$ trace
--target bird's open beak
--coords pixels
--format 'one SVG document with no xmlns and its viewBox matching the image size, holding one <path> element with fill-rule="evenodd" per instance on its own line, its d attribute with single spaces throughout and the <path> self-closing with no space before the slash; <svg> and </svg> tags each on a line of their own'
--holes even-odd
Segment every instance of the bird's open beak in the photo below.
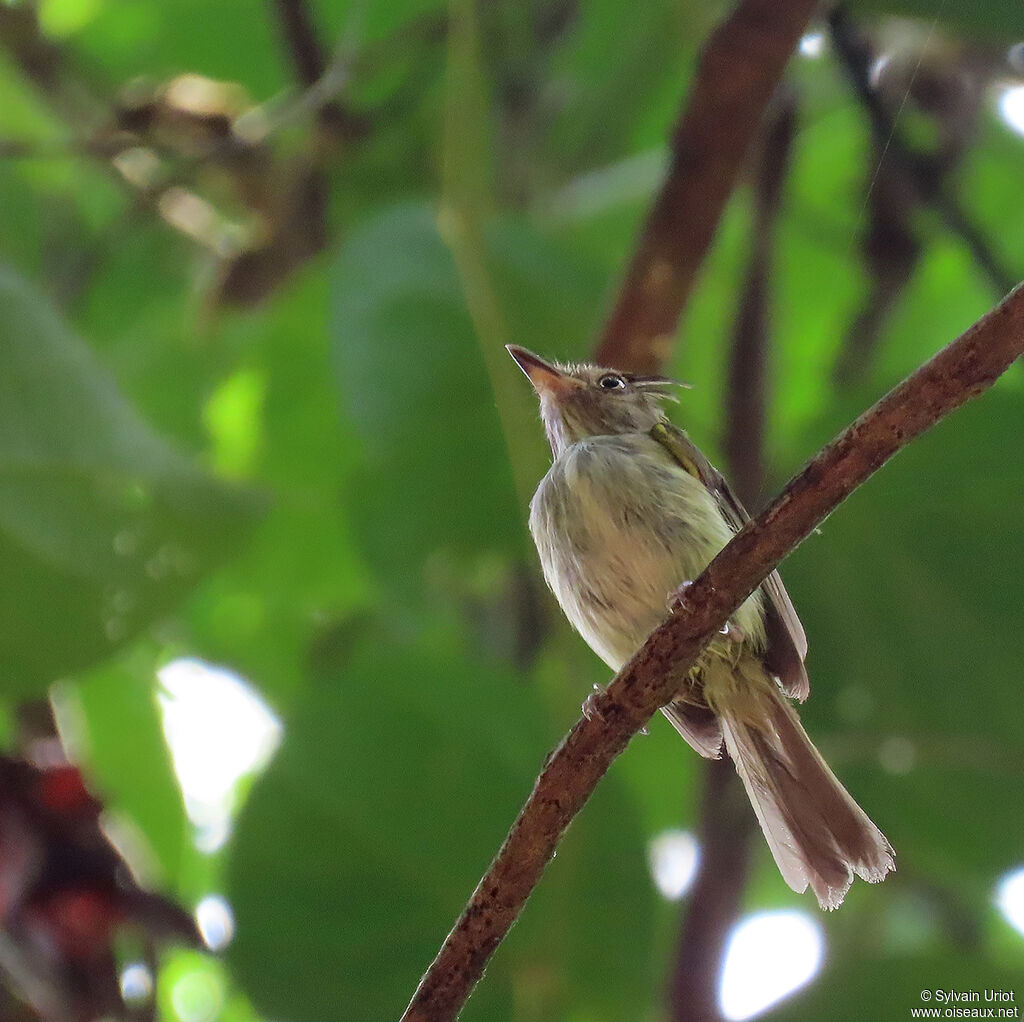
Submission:
<svg viewBox="0 0 1024 1022">
<path fill-rule="evenodd" d="M 548 393 L 556 396 L 565 394 L 577 387 L 578 383 L 574 378 L 562 372 L 557 368 L 526 349 L 517 345 L 511 344 L 505 346 L 510 354 L 529 379 L 538 394 Z"/>
</svg>

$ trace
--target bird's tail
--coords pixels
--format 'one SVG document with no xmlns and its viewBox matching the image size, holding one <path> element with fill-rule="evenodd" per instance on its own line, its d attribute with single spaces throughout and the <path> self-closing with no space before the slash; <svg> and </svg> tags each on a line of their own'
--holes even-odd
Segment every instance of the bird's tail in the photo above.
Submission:
<svg viewBox="0 0 1024 1022">
<path fill-rule="evenodd" d="M 875 884 L 895 868 L 893 848 L 837 779 L 804 730 L 792 705 L 755 657 L 749 656 L 725 670 L 710 669 L 706 692 L 722 722 L 726 749 L 734 762 L 783 878 L 798 893 L 811 886 L 822 908 L 834 909 L 841 903 L 855 875 Z"/>
</svg>

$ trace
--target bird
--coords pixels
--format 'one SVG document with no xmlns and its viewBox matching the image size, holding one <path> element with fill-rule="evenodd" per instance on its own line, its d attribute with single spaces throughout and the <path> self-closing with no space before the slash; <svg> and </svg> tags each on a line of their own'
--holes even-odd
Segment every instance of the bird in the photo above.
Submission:
<svg viewBox="0 0 1024 1022">
<path fill-rule="evenodd" d="M 607 666 L 617 673 L 658 626 L 685 603 L 687 588 L 749 518 L 726 481 L 684 432 L 668 420 L 663 403 L 676 400 L 677 382 L 663 376 L 634 374 L 586 363 L 570 364 L 548 361 L 517 344 L 506 348 L 533 385 L 554 461 L 531 498 L 529 524 L 546 581 L 570 623 Z M 838 780 L 804 730 L 792 700 L 802 702 L 809 695 L 805 632 L 777 571 L 733 613 L 732 617 L 701 655 L 677 697 L 661 711 L 696 752 L 708 759 L 731 757 L 783 879 L 798 894 L 810 886 L 823 910 L 841 905 L 856 876 L 876 884 L 895 869 L 895 854 L 887 839 Z"/>
</svg>

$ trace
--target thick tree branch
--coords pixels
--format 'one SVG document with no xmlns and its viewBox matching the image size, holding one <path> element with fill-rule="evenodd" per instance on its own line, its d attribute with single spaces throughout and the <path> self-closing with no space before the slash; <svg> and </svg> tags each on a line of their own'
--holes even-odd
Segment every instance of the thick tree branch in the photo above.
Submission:
<svg viewBox="0 0 1024 1022">
<path fill-rule="evenodd" d="M 701 651 L 730 615 L 779 563 L 857 487 L 914 438 L 991 385 L 1024 350 L 1024 288 L 1020 288 L 866 412 L 818 454 L 756 518 L 747 523 L 694 583 L 688 594 L 688 607 L 657 629 L 598 701 L 600 714 L 579 720 L 548 759 L 530 796 L 497 855 L 420 984 L 402 1022 L 442 1022 L 455 1018 L 543 873 L 565 831 L 612 762 L 656 711 L 675 696 Z"/>
<path fill-rule="evenodd" d="M 741 0 L 731 15 L 714 31 L 703 51 L 692 91 L 673 137 L 670 164 L 665 181 L 650 212 L 616 304 L 605 327 L 597 354 L 599 363 L 640 371 L 652 371 L 664 358 L 750 144 L 756 134 L 768 102 L 816 5 L 816 0 Z"/>
</svg>

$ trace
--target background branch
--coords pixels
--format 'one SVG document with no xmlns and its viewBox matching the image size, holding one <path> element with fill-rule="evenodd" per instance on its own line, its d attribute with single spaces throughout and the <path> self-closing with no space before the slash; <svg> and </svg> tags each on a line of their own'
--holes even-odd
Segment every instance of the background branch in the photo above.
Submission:
<svg viewBox="0 0 1024 1022">
<path fill-rule="evenodd" d="M 769 286 L 776 228 L 796 125 L 795 94 L 788 88 L 780 85 L 763 128 L 754 188 L 754 216 L 751 228 L 751 252 L 731 346 L 725 416 L 726 432 L 724 444 L 728 473 L 742 502 L 751 509 L 756 508 L 765 483 L 765 445 L 770 334 Z M 757 833 L 756 821 L 731 760 L 724 758 L 703 763 L 703 792 L 699 820 L 700 862 L 687 903 L 670 992 L 672 1017 L 683 1022 L 716 1022 L 720 1017 L 717 992 L 728 934 L 738 914 L 748 876 L 752 842 Z"/>
<path fill-rule="evenodd" d="M 925 154 L 915 152 L 904 139 L 895 120 L 878 91 L 872 84 L 871 69 L 874 57 L 868 42 L 857 30 L 842 5 L 837 5 L 829 14 L 828 23 L 833 46 L 858 98 L 865 109 L 880 159 L 894 162 L 912 187 L 918 201 L 933 208 L 947 228 L 964 242 L 974 261 L 984 273 L 996 294 L 1003 295 L 1014 285 L 1016 278 L 1002 263 L 981 231 L 970 219 L 957 196 L 946 183 L 941 164 Z"/>
<path fill-rule="evenodd" d="M 764 453 L 768 397 L 768 370 L 771 327 L 769 293 L 772 255 L 783 187 L 789 168 L 791 151 L 796 129 L 796 101 L 793 91 L 783 86 L 778 90 L 763 129 L 754 187 L 754 215 L 750 233 L 750 253 L 730 353 L 726 396 L 724 449 L 731 481 L 738 495 L 748 508 L 757 506 L 765 481 Z"/>
<path fill-rule="evenodd" d="M 325 69 L 325 59 L 320 46 L 310 10 L 304 0 L 274 0 L 282 31 L 299 83 L 307 88 L 312 86 L 323 76 Z"/>
<path fill-rule="evenodd" d="M 749 874 L 753 838 L 757 833 L 756 821 L 731 759 L 724 757 L 703 764 L 703 788 L 699 813 L 698 839 L 700 850 L 700 863 L 688 896 L 670 988 L 670 1016 L 678 1022 L 719 1022 L 718 990 L 728 935 L 739 913 Z"/>
<path fill-rule="evenodd" d="M 907 174 L 896 164 L 884 160 L 878 166 L 872 186 L 866 199 L 869 221 L 860 243 L 864 268 L 868 278 L 868 287 L 860 309 L 846 331 L 834 367 L 832 378 L 839 389 L 853 388 L 868 379 L 876 363 L 883 331 L 919 264 L 922 252 L 912 220 L 915 208 L 913 183 L 907 180 Z M 872 147 L 873 159 L 878 160 L 878 147 Z"/>
<path fill-rule="evenodd" d="M 335 98 L 348 82 L 352 62 L 342 39 L 328 62 L 320 44 L 312 12 L 305 0 L 274 0 L 282 35 L 299 84 L 305 90 L 298 103 L 288 108 L 288 118 L 293 117 L 297 110 L 314 112 L 322 128 L 337 139 L 360 139 L 368 132 L 367 119 L 348 110 Z"/>
<path fill-rule="evenodd" d="M 682 312 L 753 138 L 759 129 L 768 101 L 817 4 L 814 0 L 741 0 L 731 15 L 713 32 L 701 55 L 693 89 L 673 136 L 669 169 L 645 225 L 615 306 L 603 331 L 596 358 L 599 363 L 636 371 L 654 371 L 664 360 Z"/>
<path fill-rule="evenodd" d="M 1024 350 L 1024 288 L 1020 288 L 873 406 L 809 462 L 772 503 L 737 534 L 693 584 L 686 612 L 673 616 L 655 632 L 617 676 L 599 703 L 600 715 L 579 720 L 548 759 L 534 789 L 501 848 L 423 979 L 404 1015 L 403 1022 L 440 1022 L 455 1018 L 541 876 L 564 833 L 614 759 L 660 707 L 672 699 L 700 652 L 729 616 L 780 561 L 864 481 L 910 441 L 990 385 Z"/>
</svg>

